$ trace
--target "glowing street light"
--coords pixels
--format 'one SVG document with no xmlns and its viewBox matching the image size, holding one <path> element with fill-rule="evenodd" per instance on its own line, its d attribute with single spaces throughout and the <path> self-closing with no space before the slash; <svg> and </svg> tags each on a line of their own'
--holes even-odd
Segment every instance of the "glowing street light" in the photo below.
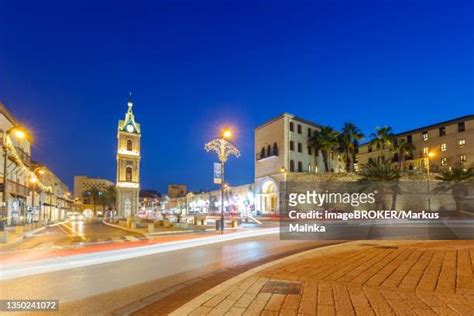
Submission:
<svg viewBox="0 0 474 316">
<path fill-rule="evenodd" d="M 231 142 L 226 139 L 232 138 L 232 131 L 227 128 L 222 131 L 221 138 L 215 139 L 205 144 L 204 148 L 207 152 L 211 151 L 215 151 L 219 160 L 221 164 L 221 188 L 221 201 L 220 205 L 221 211 L 221 234 L 224 230 L 224 190 L 226 185 L 224 181 L 224 166 L 230 155 L 232 155 L 236 157 L 240 157 L 240 152 Z"/>
</svg>

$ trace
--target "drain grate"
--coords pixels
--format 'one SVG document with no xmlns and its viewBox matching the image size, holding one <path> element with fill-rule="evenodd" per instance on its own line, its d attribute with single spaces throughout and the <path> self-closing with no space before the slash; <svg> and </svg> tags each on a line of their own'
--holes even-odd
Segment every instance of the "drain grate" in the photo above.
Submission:
<svg viewBox="0 0 474 316">
<path fill-rule="evenodd" d="M 281 294 L 300 294 L 301 292 L 302 284 L 298 282 L 275 281 L 267 281 L 264 285 L 261 291 L 262 293 Z"/>
</svg>

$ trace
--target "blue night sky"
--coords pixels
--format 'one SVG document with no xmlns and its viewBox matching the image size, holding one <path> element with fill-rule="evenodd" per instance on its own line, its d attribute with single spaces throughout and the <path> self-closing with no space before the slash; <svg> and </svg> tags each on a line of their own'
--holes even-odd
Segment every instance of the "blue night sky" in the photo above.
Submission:
<svg viewBox="0 0 474 316">
<path fill-rule="evenodd" d="M 345 121 L 354 121 L 368 136 L 376 126 L 391 125 L 397 132 L 474 112 L 474 3 L 470 1 L 376 1 L 372 2 L 316 1 L 307 2 L 243 1 L 22 1 L 0 1 L 0 99 L 34 134 L 33 158 L 46 164 L 71 185 L 74 175 L 101 176 L 115 181 L 116 122 L 125 115 L 128 92 L 133 91 L 135 117 L 142 125 L 142 187 L 164 191 L 168 183 L 184 183 L 194 190 L 212 188 L 212 164 L 215 156 L 203 150 L 203 144 L 217 134 L 220 126 L 230 124 L 238 129 L 237 142 L 243 157 L 229 161 L 226 177 L 232 186 L 253 181 L 253 128 L 284 111 L 321 123 L 339 128 Z"/>
</svg>

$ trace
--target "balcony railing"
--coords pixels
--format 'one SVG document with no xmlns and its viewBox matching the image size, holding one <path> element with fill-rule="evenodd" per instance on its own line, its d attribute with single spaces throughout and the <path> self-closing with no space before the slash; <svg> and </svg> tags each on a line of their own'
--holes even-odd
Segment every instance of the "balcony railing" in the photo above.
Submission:
<svg viewBox="0 0 474 316">
<path fill-rule="evenodd" d="M 29 195 L 31 190 L 26 186 L 16 182 L 9 180 L 8 181 L 7 190 L 9 194 L 14 195 L 21 196 L 25 197 Z M 0 185 L 0 192 L 3 192 L 3 188 L 4 184 L 2 182 Z"/>
<path fill-rule="evenodd" d="M 256 159 L 257 161 L 263 159 L 273 157 L 278 157 L 278 150 L 273 149 L 270 153 L 262 151 L 256 154 Z"/>
</svg>

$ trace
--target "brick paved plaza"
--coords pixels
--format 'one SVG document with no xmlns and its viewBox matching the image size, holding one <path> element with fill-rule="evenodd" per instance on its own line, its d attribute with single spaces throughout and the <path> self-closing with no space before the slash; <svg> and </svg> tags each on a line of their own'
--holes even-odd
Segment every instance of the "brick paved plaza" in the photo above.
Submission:
<svg viewBox="0 0 474 316">
<path fill-rule="evenodd" d="M 201 295 L 174 312 L 175 315 L 343 315 L 474 315 L 474 241 L 429 241 L 425 242 L 407 241 L 358 241 L 309 251 L 305 253 L 264 265 L 225 282 Z M 289 282 L 288 287 L 293 294 L 282 294 L 281 288 L 269 286 L 268 281 L 280 281 Z"/>
</svg>

